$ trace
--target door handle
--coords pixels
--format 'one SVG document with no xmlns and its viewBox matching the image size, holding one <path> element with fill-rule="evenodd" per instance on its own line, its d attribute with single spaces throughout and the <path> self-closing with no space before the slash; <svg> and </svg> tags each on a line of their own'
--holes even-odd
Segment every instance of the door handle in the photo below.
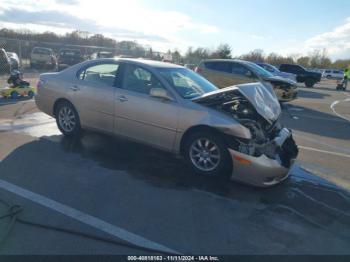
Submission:
<svg viewBox="0 0 350 262">
<path fill-rule="evenodd" d="M 80 88 L 76 85 L 74 85 L 69 88 L 74 91 L 78 91 L 79 89 Z"/>
<path fill-rule="evenodd" d="M 128 98 L 123 95 L 122 95 L 118 97 L 118 100 L 122 102 L 128 101 Z"/>
</svg>

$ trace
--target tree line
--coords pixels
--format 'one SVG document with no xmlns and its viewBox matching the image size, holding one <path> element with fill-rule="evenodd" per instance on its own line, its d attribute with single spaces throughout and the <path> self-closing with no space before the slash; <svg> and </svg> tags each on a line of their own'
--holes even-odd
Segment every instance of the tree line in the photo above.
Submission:
<svg viewBox="0 0 350 262">
<path fill-rule="evenodd" d="M 320 50 L 315 50 L 307 55 L 293 54 L 285 56 L 275 53 L 266 54 L 260 49 L 256 49 L 245 54 L 237 56 L 232 56 L 232 47 L 224 42 L 213 49 L 202 47 L 189 47 L 185 53 L 181 54 L 179 50 L 169 50 L 168 53 L 172 55 L 173 62 L 181 64 L 197 64 L 203 59 L 229 59 L 234 58 L 257 62 L 264 62 L 278 66 L 283 63 L 299 64 L 308 68 L 318 68 L 322 69 L 331 68 L 344 69 L 350 65 L 350 59 L 341 59 L 333 62 L 329 57 L 326 49 Z M 13 30 L 4 28 L 0 30 L 0 37 L 29 41 L 42 42 L 47 42 L 65 45 L 97 46 L 101 48 L 106 48 L 114 50 L 116 55 L 122 54 L 137 57 L 145 57 L 158 60 L 162 60 L 162 53 L 153 51 L 151 47 L 146 47 L 134 41 L 118 41 L 100 34 L 94 34 L 92 35 L 87 32 L 77 30 L 63 35 L 59 35 L 53 32 L 36 33 L 29 30 Z M 92 48 L 89 52 L 93 52 Z"/>
<path fill-rule="evenodd" d="M 215 58 L 228 59 L 234 58 L 235 59 L 240 59 L 255 62 L 263 62 L 278 66 L 285 63 L 292 64 L 299 64 L 307 68 L 311 68 L 326 69 L 328 68 L 341 69 L 347 68 L 350 64 L 350 59 L 340 59 L 333 62 L 329 57 L 326 49 L 319 50 L 315 50 L 307 55 L 293 54 L 286 56 L 281 55 L 273 52 L 266 55 L 262 49 L 256 49 L 245 54 L 237 56 L 232 56 L 232 48 L 227 44 L 220 44 L 216 49 L 212 50 L 200 47 L 193 49 L 192 47 L 188 48 L 188 49 L 183 59 L 186 63 L 198 64 L 200 60 L 205 59 L 211 59 Z"/>
</svg>

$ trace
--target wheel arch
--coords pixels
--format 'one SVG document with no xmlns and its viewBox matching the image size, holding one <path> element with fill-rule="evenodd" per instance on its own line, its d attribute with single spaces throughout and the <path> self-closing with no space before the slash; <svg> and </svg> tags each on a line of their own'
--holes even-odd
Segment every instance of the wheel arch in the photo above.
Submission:
<svg viewBox="0 0 350 262">
<path fill-rule="evenodd" d="M 185 143 L 188 138 L 194 133 L 201 131 L 204 131 L 211 132 L 220 136 L 221 137 L 223 137 L 223 135 L 220 131 L 213 127 L 206 125 L 202 125 L 204 124 L 200 125 L 193 126 L 187 129 L 182 136 L 180 142 L 180 154 L 183 155 L 185 147 Z"/>
<path fill-rule="evenodd" d="M 66 102 L 72 105 L 77 112 L 78 112 L 76 108 L 70 100 L 66 98 L 58 98 L 54 103 L 52 110 L 52 115 L 56 117 L 56 111 L 58 107 L 58 105 L 64 102 Z"/>
</svg>

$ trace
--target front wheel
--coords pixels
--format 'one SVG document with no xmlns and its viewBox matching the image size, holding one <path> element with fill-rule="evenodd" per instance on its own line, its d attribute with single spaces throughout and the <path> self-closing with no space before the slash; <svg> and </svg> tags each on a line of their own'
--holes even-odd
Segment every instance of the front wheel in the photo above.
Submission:
<svg viewBox="0 0 350 262">
<path fill-rule="evenodd" d="M 76 136 L 80 134 L 81 133 L 81 129 L 79 116 L 77 112 L 72 104 L 68 102 L 61 102 L 57 107 L 55 114 L 56 120 L 57 125 L 60 131 L 66 136 Z"/>
<path fill-rule="evenodd" d="M 213 132 L 204 131 L 202 132 L 197 132 L 193 134 L 189 137 L 185 143 L 184 154 L 186 160 L 192 169 L 197 173 L 202 175 L 211 176 L 219 176 L 227 178 L 227 177 L 232 169 L 232 161 L 231 159 L 225 143 L 221 137 Z"/>
</svg>

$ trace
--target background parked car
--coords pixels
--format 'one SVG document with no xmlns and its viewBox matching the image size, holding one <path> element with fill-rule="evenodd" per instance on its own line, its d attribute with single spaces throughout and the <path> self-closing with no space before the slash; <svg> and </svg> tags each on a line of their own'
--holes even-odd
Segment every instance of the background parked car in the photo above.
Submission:
<svg viewBox="0 0 350 262">
<path fill-rule="evenodd" d="M 196 66 L 195 64 L 184 64 L 184 67 L 189 68 L 187 69 L 195 70 Z"/>
<path fill-rule="evenodd" d="M 17 54 L 13 52 L 7 52 L 7 54 L 10 59 L 11 66 L 11 70 L 18 70 L 20 66 L 20 63 L 19 58 Z"/>
<path fill-rule="evenodd" d="M 313 87 L 316 83 L 321 81 L 321 73 L 316 72 L 312 71 L 306 69 L 300 65 L 290 64 L 281 64 L 279 68 L 280 71 L 285 72 L 296 74 L 297 76 L 296 78 L 297 82 L 305 83 L 306 88 L 307 87 Z"/>
<path fill-rule="evenodd" d="M 229 86 L 247 83 L 260 82 L 273 88 L 280 102 L 291 101 L 297 97 L 297 91 L 296 82 L 288 79 L 275 76 L 261 67 L 251 62 L 241 60 L 219 59 L 202 60 L 196 70 L 196 72 L 200 74 L 220 88 L 224 88 Z"/>
<path fill-rule="evenodd" d="M 342 70 L 337 70 L 327 69 L 326 71 L 325 69 L 322 75 L 323 78 L 332 79 L 343 79 L 344 74 Z"/>
<path fill-rule="evenodd" d="M 4 49 L 0 49 L 0 74 L 9 74 L 11 71 L 11 63 L 10 59 L 7 54 L 5 50 Z"/>
<path fill-rule="evenodd" d="M 34 47 L 32 51 L 30 57 L 30 64 L 31 68 L 46 67 L 55 68 L 56 66 L 56 58 L 52 49 L 48 48 L 40 47 Z"/>
<path fill-rule="evenodd" d="M 90 59 L 106 58 L 113 58 L 114 56 L 112 52 L 102 51 L 97 52 L 93 53 L 90 57 Z"/>
<path fill-rule="evenodd" d="M 267 63 L 263 63 L 257 62 L 256 64 L 260 66 L 271 73 L 276 76 L 278 76 L 296 81 L 296 75 L 294 74 L 280 71 L 278 68 L 272 65 Z"/>
<path fill-rule="evenodd" d="M 58 62 L 58 71 L 81 62 L 84 61 L 84 58 L 81 53 L 79 49 L 62 49 L 59 51 Z"/>
</svg>

